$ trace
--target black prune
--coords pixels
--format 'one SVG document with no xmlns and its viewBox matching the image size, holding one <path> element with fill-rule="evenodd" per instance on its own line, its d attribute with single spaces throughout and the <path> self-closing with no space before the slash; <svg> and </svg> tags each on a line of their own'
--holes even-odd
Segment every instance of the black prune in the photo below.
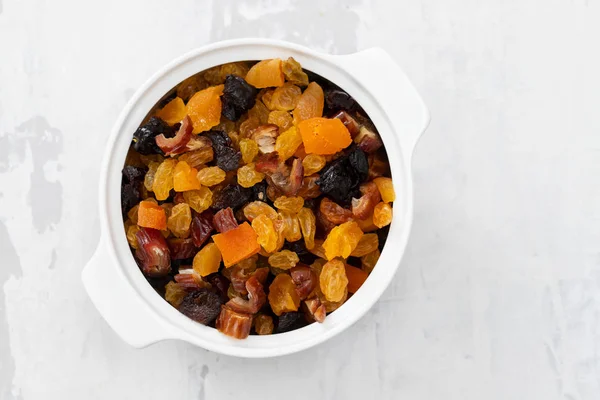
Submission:
<svg viewBox="0 0 600 400">
<path fill-rule="evenodd" d="M 301 240 L 294 242 L 285 242 L 283 249 L 286 249 L 296 253 L 298 255 L 300 262 L 304 264 L 311 265 L 318 257 L 311 253 L 306 249 L 305 244 L 303 240 Z"/>
<path fill-rule="evenodd" d="M 138 153 L 146 155 L 153 154 L 164 154 L 155 141 L 156 136 L 163 134 L 167 137 L 171 137 L 174 136 L 175 132 L 166 122 L 161 119 L 153 116 L 148 122 L 137 129 L 133 136 L 133 147 Z"/>
<path fill-rule="evenodd" d="M 368 178 L 368 161 L 364 152 L 354 146 L 348 154 L 333 161 L 325 166 L 321 172 L 319 178 L 316 182 L 322 193 L 329 196 L 341 205 L 348 205 L 353 197 L 360 197 L 360 193 L 358 189 L 359 185 Z"/>
<path fill-rule="evenodd" d="M 241 77 L 234 75 L 228 75 L 225 80 L 223 94 L 221 95 L 222 107 L 222 115 L 231 121 L 238 121 L 243 114 L 255 105 L 255 99 L 259 91 L 253 86 L 249 84 Z"/>
<path fill-rule="evenodd" d="M 253 186 L 252 188 L 253 194 L 253 200 L 258 201 L 268 202 L 268 198 L 266 192 L 268 186 L 266 182 L 265 181 L 261 181 Z"/>
<path fill-rule="evenodd" d="M 282 333 L 290 331 L 301 328 L 307 324 L 304 314 L 301 312 L 290 312 L 286 313 L 283 313 L 278 319 L 277 325 L 273 333 Z"/>
<path fill-rule="evenodd" d="M 195 321 L 205 325 L 212 323 L 217 317 L 219 315 L 222 302 L 220 297 L 217 293 L 205 288 L 203 288 L 186 295 L 179 307 L 179 311 Z"/>
<path fill-rule="evenodd" d="M 212 207 L 214 210 L 218 210 L 229 207 L 235 210 L 249 202 L 253 193 L 251 189 L 243 187 L 236 183 L 234 184 L 230 184 L 213 194 L 213 202 Z"/>
<path fill-rule="evenodd" d="M 212 131 L 207 134 L 213 145 L 214 156 L 217 166 L 225 171 L 232 171 L 238 168 L 241 158 L 241 153 L 231 147 L 231 140 L 225 131 Z"/>
<path fill-rule="evenodd" d="M 325 95 L 325 102 L 328 109 L 333 110 L 338 110 L 353 111 L 356 107 L 356 102 L 349 94 L 342 90 L 334 89 L 326 90 Z"/>
</svg>

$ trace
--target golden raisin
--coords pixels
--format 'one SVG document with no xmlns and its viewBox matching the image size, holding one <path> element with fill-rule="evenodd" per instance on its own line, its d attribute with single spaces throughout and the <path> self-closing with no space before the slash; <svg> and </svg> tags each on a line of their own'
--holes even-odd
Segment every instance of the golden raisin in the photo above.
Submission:
<svg viewBox="0 0 600 400">
<path fill-rule="evenodd" d="M 137 249 L 138 247 L 138 243 L 136 234 L 139 230 L 139 226 L 134 224 L 134 225 L 129 226 L 126 230 L 127 241 L 132 248 Z"/>
<path fill-rule="evenodd" d="M 278 235 L 274 228 L 273 221 L 265 215 L 261 214 L 254 218 L 252 222 L 252 227 L 258 237 L 257 240 L 258 242 L 263 248 L 267 253 L 271 253 L 275 251 L 277 247 L 278 241 Z"/>
<path fill-rule="evenodd" d="M 249 188 L 260 182 L 264 179 L 265 175 L 262 173 L 255 170 L 255 163 L 250 163 L 246 165 L 239 168 L 237 172 L 237 180 L 240 185 L 245 188 Z"/>
<path fill-rule="evenodd" d="M 289 57 L 288 59 L 283 61 L 282 65 L 282 69 L 285 77 L 287 81 L 295 84 L 301 86 L 307 86 L 309 82 L 308 75 L 303 71 L 301 65 L 293 57 Z"/>
<path fill-rule="evenodd" d="M 358 225 L 353 221 L 349 221 L 333 228 L 328 235 L 323 245 L 323 246 L 327 260 L 331 260 L 336 257 L 348 258 L 357 246 L 363 234 Z"/>
<path fill-rule="evenodd" d="M 308 119 L 322 116 L 324 105 L 324 94 L 322 89 L 316 82 L 311 82 L 302 94 L 293 113 L 294 119 L 294 123 L 297 124 L 302 121 Z"/>
<path fill-rule="evenodd" d="M 287 130 L 292 127 L 293 123 L 292 117 L 289 112 L 276 110 L 270 112 L 268 118 L 268 124 L 273 124 L 278 126 L 280 131 L 283 132 Z"/>
<path fill-rule="evenodd" d="M 187 294 L 187 291 L 175 282 L 171 281 L 165 286 L 165 298 L 173 307 L 178 308 Z"/>
<path fill-rule="evenodd" d="M 239 128 L 239 132 L 241 137 L 244 138 L 249 138 L 252 134 L 255 129 L 260 125 L 260 121 L 255 117 L 248 117 L 248 118 L 242 121 Z"/>
<path fill-rule="evenodd" d="M 268 261 L 270 266 L 281 269 L 286 270 L 293 268 L 299 262 L 299 258 L 297 254 L 289 250 L 283 250 L 273 254 L 269 256 Z"/>
<path fill-rule="evenodd" d="M 275 151 L 277 151 L 280 161 L 284 161 L 291 157 L 302 143 L 302 138 L 296 127 L 293 126 L 287 130 L 279 135 L 276 139 L 275 147 Z"/>
<path fill-rule="evenodd" d="M 362 257 L 378 249 L 379 243 L 377 234 L 373 233 L 364 234 L 359 241 L 355 249 L 352 251 L 351 256 L 356 257 Z"/>
<path fill-rule="evenodd" d="M 377 187 L 381 195 L 382 200 L 387 203 L 395 201 L 395 194 L 392 179 L 387 177 L 378 177 L 373 180 Z"/>
<path fill-rule="evenodd" d="M 370 274 L 373 269 L 375 266 L 380 256 L 380 252 L 377 248 L 376 250 L 361 257 L 361 268 L 366 272 Z"/>
<path fill-rule="evenodd" d="M 279 87 L 273 92 L 271 101 L 273 105 L 276 110 L 285 111 L 290 111 L 294 109 L 298 103 L 300 97 L 302 93 L 301 89 L 297 86 L 291 83 L 287 83 L 280 87 Z"/>
<path fill-rule="evenodd" d="M 257 143 L 253 140 L 248 138 L 244 138 L 240 140 L 239 145 L 243 160 L 245 164 L 253 162 L 257 155 L 259 150 Z"/>
<path fill-rule="evenodd" d="M 341 301 L 348 286 L 348 279 L 346 275 L 345 266 L 344 262 L 337 258 L 335 258 L 327 262 L 323 267 L 319 277 L 320 289 L 323 294 L 328 301 L 337 302 Z"/>
<path fill-rule="evenodd" d="M 373 222 L 379 229 L 390 224 L 392 220 L 392 208 L 390 204 L 381 202 L 376 205 L 373 214 Z"/>
<path fill-rule="evenodd" d="M 314 214 L 311 209 L 304 207 L 298 212 L 298 219 L 304 240 L 306 248 L 310 250 L 315 246 L 315 240 L 314 238 L 316 230 L 316 219 Z"/>
<path fill-rule="evenodd" d="M 274 91 L 274 89 L 265 89 L 261 96 L 260 97 L 263 103 L 269 110 L 274 110 L 275 108 L 272 99 Z"/>
<path fill-rule="evenodd" d="M 195 190 L 183 192 L 184 199 L 194 211 L 200 213 L 204 211 L 209 208 L 212 204 L 212 193 L 209 189 L 205 187 L 201 187 L 199 190 Z"/>
<path fill-rule="evenodd" d="M 216 244 L 212 243 L 208 243 L 196 254 L 193 260 L 193 270 L 203 277 L 209 275 L 213 273 L 218 272 L 220 266 L 221 260 L 221 254 Z"/>
<path fill-rule="evenodd" d="M 184 153 L 179 157 L 179 161 L 184 161 L 188 163 L 192 167 L 196 168 L 213 160 L 214 156 L 214 152 L 212 147 L 208 146 L 200 149 Z"/>
<path fill-rule="evenodd" d="M 269 287 L 268 300 L 274 314 L 278 316 L 285 312 L 297 311 L 300 305 L 301 300 L 296 291 L 295 285 L 290 275 L 283 273 L 277 275 Z"/>
<path fill-rule="evenodd" d="M 158 168 L 160 164 L 159 162 L 150 162 L 148 165 L 148 170 L 146 173 L 144 180 L 144 186 L 148 192 L 153 190 L 153 184 L 155 175 Z"/>
<path fill-rule="evenodd" d="M 284 224 L 283 234 L 285 238 L 288 242 L 294 242 L 300 240 L 302 237 L 302 235 L 297 215 L 295 213 L 291 213 L 287 211 L 280 211 L 279 213 L 280 217 Z"/>
<path fill-rule="evenodd" d="M 255 201 L 247 204 L 244 208 L 244 215 L 248 221 L 252 222 L 256 217 L 262 214 L 266 215 L 269 219 L 273 220 L 277 219 L 277 212 L 270 206 L 266 203 L 261 201 Z"/>
<path fill-rule="evenodd" d="M 157 200 L 166 200 L 169 196 L 171 189 L 173 189 L 173 173 L 178 161 L 175 159 L 166 159 L 159 165 L 154 176 L 152 187 L 152 191 L 153 191 Z"/>
<path fill-rule="evenodd" d="M 213 166 L 211 167 L 204 168 L 197 172 L 197 178 L 201 185 L 206 186 L 213 186 L 223 182 L 226 176 L 226 172 L 217 166 Z"/>
<path fill-rule="evenodd" d="M 182 238 L 187 238 L 190 233 L 190 226 L 192 218 L 190 207 L 187 203 L 181 203 L 176 205 L 172 208 L 170 216 L 168 217 L 167 226 L 170 231 L 177 237 Z"/>
<path fill-rule="evenodd" d="M 316 154 L 307 154 L 304 158 L 302 163 L 304 170 L 304 176 L 308 176 L 320 171 L 326 164 L 326 159 L 324 156 Z"/>
<path fill-rule="evenodd" d="M 272 334 L 274 327 L 273 319 L 271 316 L 263 314 L 257 314 L 254 318 L 254 329 L 258 335 L 267 335 Z"/>
<path fill-rule="evenodd" d="M 275 200 L 274 205 L 277 209 L 290 212 L 295 213 L 299 212 L 302 208 L 304 204 L 304 198 L 297 196 L 290 197 L 284 196 L 280 196 Z"/>
<path fill-rule="evenodd" d="M 130 209 L 127 214 L 127 215 L 129 219 L 133 224 L 137 224 L 138 220 L 138 216 L 139 204 Z"/>
<path fill-rule="evenodd" d="M 267 124 L 268 118 L 270 111 L 262 102 L 263 101 L 258 100 L 252 108 L 248 112 L 248 117 L 257 119 L 261 124 Z"/>
</svg>

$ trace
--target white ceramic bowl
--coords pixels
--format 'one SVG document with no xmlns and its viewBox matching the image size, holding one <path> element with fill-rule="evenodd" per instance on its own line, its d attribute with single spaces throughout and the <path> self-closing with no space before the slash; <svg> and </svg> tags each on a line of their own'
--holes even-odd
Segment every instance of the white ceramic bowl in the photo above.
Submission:
<svg viewBox="0 0 600 400">
<path fill-rule="evenodd" d="M 215 43 L 190 52 L 168 64 L 146 82 L 134 95 L 121 114 L 112 131 L 106 151 L 100 178 L 99 203 L 100 207 L 101 237 L 97 250 L 82 272 L 83 283 L 90 297 L 102 316 L 124 341 L 135 347 L 143 347 L 165 339 L 183 340 L 209 350 L 233 356 L 261 358 L 287 354 L 305 349 L 327 340 L 353 324 L 376 302 L 389 284 L 399 266 L 411 228 L 413 205 L 411 169 L 411 156 L 418 139 L 427 126 L 430 118 L 425 105 L 405 75 L 384 50 L 373 48 L 355 54 L 340 56 L 322 54 L 301 46 L 285 42 L 261 39 L 244 39 Z M 155 292 L 140 272 L 131 254 L 123 227 L 120 202 L 121 170 L 134 132 L 148 112 L 164 94 L 186 78 L 212 66 L 234 61 L 289 57 L 293 56 L 303 67 L 332 81 L 353 96 L 368 114 L 380 133 L 388 154 L 396 195 L 393 218 L 386 244 L 376 267 L 360 290 L 321 324 L 315 323 L 287 333 L 263 336 L 251 336 L 244 340 L 231 339 L 212 328 L 197 323 L 177 311 Z"/>
</svg>

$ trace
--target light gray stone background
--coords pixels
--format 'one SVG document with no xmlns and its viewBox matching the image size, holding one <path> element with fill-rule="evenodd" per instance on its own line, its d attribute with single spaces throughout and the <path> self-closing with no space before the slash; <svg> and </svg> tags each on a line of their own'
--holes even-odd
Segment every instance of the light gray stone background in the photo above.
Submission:
<svg viewBox="0 0 600 400">
<path fill-rule="evenodd" d="M 0 0 L 0 399 L 455 399 L 598 400 L 600 393 L 600 0 L 382 0 L 158 1 Z M 267 360 L 246 360 L 220 356 L 181 342 L 165 342 L 140 351 L 128 347 L 108 328 L 83 291 L 79 274 L 98 242 L 97 187 L 100 159 L 112 124 L 131 94 L 157 69 L 184 52 L 215 40 L 255 36 L 284 39 L 334 54 L 350 53 L 376 45 L 385 48 L 409 75 L 430 108 L 433 119 L 414 156 L 415 202 L 414 228 L 400 270 L 384 296 L 363 319 L 335 339 L 300 354 Z"/>
</svg>

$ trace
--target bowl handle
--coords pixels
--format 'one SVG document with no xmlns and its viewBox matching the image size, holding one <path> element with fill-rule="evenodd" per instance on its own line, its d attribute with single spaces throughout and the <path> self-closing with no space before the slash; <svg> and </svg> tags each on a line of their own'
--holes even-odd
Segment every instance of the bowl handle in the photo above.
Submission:
<svg viewBox="0 0 600 400">
<path fill-rule="evenodd" d="M 414 149 L 420 137 L 427 127 L 430 121 L 429 111 L 417 91 L 402 70 L 385 50 L 375 47 L 352 54 L 343 56 L 335 56 L 336 61 L 362 84 L 366 90 L 370 92 L 390 119 L 396 131 L 404 157 L 409 166 Z M 394 119 L 398 115 L 403 118 Z"/>
<path fill-rule="evenodd" d="M 118 273 L 115 268 L 116 261 L 111 255 L 106 241 L 102 238 L 94 254 L 82 271 L 82 280 L 87 293 L 102 316 L 113 329 L 125 342 L 134 347 L 141 348 L 171 337 L 168 331 L 158 318 L 152 314 L 148 307 Z"/>
</svg>

